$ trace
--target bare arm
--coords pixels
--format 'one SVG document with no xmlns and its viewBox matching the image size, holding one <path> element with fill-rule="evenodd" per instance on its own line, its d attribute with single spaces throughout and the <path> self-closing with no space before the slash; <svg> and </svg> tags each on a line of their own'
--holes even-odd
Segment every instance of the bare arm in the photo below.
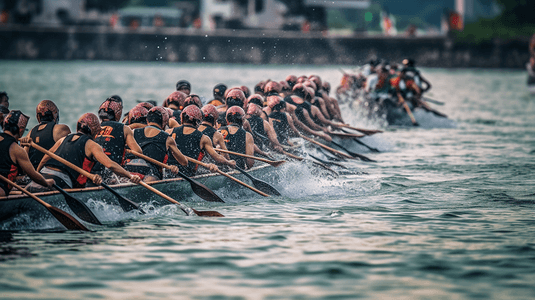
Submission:
<svg viewBox="0 0 535 300">
<path fill-rule="evenodd" d="M 69 127 L 67 125 L 63 124 L 56 124 L 54 127 L 53 131 L 53 135 L 54 141 L 56 141 L 66 136 L 71 133 L 71 131 Z"/>
<path fill-rule="evenodd" d="M 295 124 L 305 132 L 309 134 L 317 136 L 322 138 L 330 142 L 331 140 L 332 142 L 332 138 L 325 133 L 324 132 L 316 131 L 315 131 L 311 129 L 299 120 L 295 114 L 292 114 L 292 118 L 295 123 Z M 306 117 L 308 115 L 306 110 L 303 111 Z"/>
<path fill-rule="evenodd" d="M 219 148 L 224 150 L 228 150 L 227 148 L 223 137 L 219 131 L 216 131 L 213 136 L 213 146 L 215 147 L 219 146 Z M 228 154 L 226 153 L 221 154 L 228 160 L 229 159 L 230 159 Z"/>
<path fill-rule="evenodd" d="M 33 181 L 43 186 L 47 187 L 51 187 L 54 183 L 54 179 L 46 179 L 39 173 L 34 169 L 25 150 L 22 147 L 15 143 L 10 146 L 10 150 L 9 150 L 12 161 L 21 168 L 23 172 L 29 176 Z"/>
<path fill-rule="evenodd" d="M 168 150 L 172 153 L 173 157 L 177 160 L 180 165 L 185 166 L 188 164 L 188 160 L 186 158 L 180 151 L 177 147 L 175 140 L 172 137 L 168 137 L 166 141 L 166 145 Z"/>
<path fill-rule="evenodd" d="M 217 162 L 221 164 L 230 165 L 228 166 L 234 167 L 237 163 L 233 160 L 228 160 L 223 156 L 217 153 L 214 149 L 212 145 L 212 143 L 209 137 L 205 135 L 203 135 L 201 139 L 201 149 L 203 149 Z"/>
<path fill-rule="evenodd" d="M 245 154 L 252 156 L 254 155 L 254 141 L 253 137 L 250 133 L 246 132 L 246 152 Z M 247 157 L 246 162 L 248 168 L 252 168 L 254 164 L 254 160 Z"/>
<path fill-rule="evenodd" d="M 282 147 L 279 142 L 277 138 L 277 135 L 274 129 L 270 123 L 266 121 L 263 122 L 264 126 L 264 129 L 267 134 L 267 136 L 271 143 L 273 147 L 276 151 L 280 152 L 282 151 Z"/>
<path fill-rule="evenodd" d="M 88 157 L 91 157 L 102 164 L 102 165 L 118 175 L 128 178 L 131 178 L 131 174 L 120 166 L 120 165 L 110 159 L 104 152 L 101 146 L 92 140 L 88 140 L 85 147 L 86 153 Z"/>
<path fill-rule="evenodd" d="M 134 137 L 133 132 L 131 128 L 127 126 L 124 126 L 124 135 L 127 147 L 128 146 L 132 151 L 143 154 L 142 153 L 142 150 L 138 144 L 137 143 Z"/>
</svg>

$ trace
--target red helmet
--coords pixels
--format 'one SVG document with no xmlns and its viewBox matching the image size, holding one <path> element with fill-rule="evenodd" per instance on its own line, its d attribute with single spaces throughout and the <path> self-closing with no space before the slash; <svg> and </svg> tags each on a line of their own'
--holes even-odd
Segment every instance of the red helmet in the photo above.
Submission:
<svg viewBox="0 0 535 300">
<path fill-rule="evenodd" d="M 154 105 L 148 102 L 142 102 L 140 103 L 135 106 L 139 106 L 144 107 L 147 111 L 154 107 Z"/>
<path fill-rule="evenodd" d="M 249 115 L 253 115 L 260 116 L 262 112 L 262 108 L 256 104 L 254 103 L 250 103 L 247 108 L 247 114 Z"/>
<path fill-rule="evenodd" d="M 253 103 L 259 105 L 257 106 L 263 107 L 264 105 L 264 97 L 258 94 L 254 94 L 248 97 L 248 98 L 244 104 L 244 108 L 246 108 L 247 107 L 249 103 Z"/>
<path fill-rule="evenodd" d="M 203 120 L 208 120 L 210 117 L 214 119 L 209 121 L 213 122 L 219 118 L 219 113 L 215 106 L 211 104 L 206 104 L 208 105 L 203 106 L 201 110 L 203 116 Z"/>
<path fill-rule="evenodd" d="M 226 118 L 228 123 L 241 123 L 245 114 L 244 110 L 241 107 L 237 106 L 233 106 L 229 108 L 226 113 Z"/>
<path fill-rule="evenodd" d="M 294 75 L 288 75 L 285 80 L 289 85 L 291 87 L 293 87 L 297 82 L 297 77 Z"/>
<path fill-rule="evenodd" d="M 195 124 L 199 124 L 202 120 L 202 113 L 200 109 L 195 105 L 189 105 L 183 109 L 180 116 L 181 118 L 181 122 L 184 123 L 189 121 Z"/>
<path fill-rule="evenodd" d="M 77 126 L 77 131 L 91 136 L 92 137 L 93 137 L 100 132 L 101 128 L 100 121 L 98 117 L 95 114 L 91 113 L 85 113 L 78 119 Z"/>
<path fill-rule="evenodd" d="M 322 87 L 324 91 L 325 91 L 328 95 L 331 89 L 331 86 L 329 82 L 325 81 L 322 83 Z"/>
<path fill-rule="evenodd" d="M 302 83 L 308 79 L 308 77 L 304 75 L 302 75 L 298 77 L 296 82 L 298 83 Z"/>
<path fill-rule="evenodd" d="M 264 87 L 267 82 L 266 81 L 262 81 L 258 83 L 257 83 L 254 88 L 254 92 L 258 94 L 263 94 Z"/>
<path fill-rule="evenodd" d="M 7 125 L 12 125 L 16 126 L 17 129 L 21 135 L 23 134 L 28 122 L 30 118 L 30 117 L 26 115 L 19 110 L 11 110 L 7 115 L 4 120 L 4 129 L 5 129 Z M 12 132 L 15 134 L 18 132 Z"/>
<path fill-rule="evenodd" d="M 98 111 L 99 115 L 99 117 L 104 118 L 109 118 L 113 121 L 119 121 L 121 118 L 122 114 L 123 106 L 121 102 L 119 102 L 113 98 L 109 98 L 103 102 L 100 106 Z"/>
<path fill-rule="evenodd" d="M 297 96 L 301 98 L 305 99 L 308 93 L 307 91 L 307 87 L 302 84 L 303 83 L 299 83 L 293 86 L 292 93 Z"/>
<path fill-rule="evenodd" d="M 274 81 L 270 81 L 265 85 L 263 90 L 265 95 L 267 95 L 270 93 L 280 93 L 281 88 L 280 87 L 279 83 Z"/>
<path fill-rule="evenodd" d="M 172 118 L 173 116 L 174 110 L 170 108 L 166 107 L 168 108 L 165 108 L 165 109 L 168 114 L 169 118 Z"/>
<path fill-rule="evenodd" d="M 53 101 L 49 100 L 43 100 L 37 105 L 36 110 L 36 115 L 38 122 L 41 122 L 41 120 L 46 121 L 53 121 L 58 122 L 59 120 L 59 111 L 57 107 Z"/>
<path fill-rule="evenodd" d="M 177 109 L 182 109 L 184 106 L 184 102 L 187 96 L 184 92 L 176 91 L 172 93 L 165 99 L 163 106 L 166 107 L 172 105 L 176 106 Z"/>
<path fill-rule="evenodd" d="M 317 85 L 312 81 L 310 80 L 308 80 L 304 82 L 303 85 L 307 86 L 305 87 L 311 87 L 315 92 L 317 89 Z"/>
<path fill-rule="evenodd" d="M 291 88 L 288 82 L 286 81 L 280 81 L 279 83 L 281 87 L 281 92 L 291 91 Z"/>
<path fill-rule="evenodd" d="M 248 98 L 251 94 L 250 89 L 248 87 L 244 86 L 240 86 L 239 88 L 243 91 L 245 98 Z"/>
<path fill-rule="evenodd" d="M 322 86 L 322 82 L 321 78 L 317 75 L 311 75 L 310 77 L 309 75 L 309 80 L 315 83 L 315 84 L 318 88 Z"/>
<path fill-rule="evenodd" d="M 234 89 L 230 89 L 227 93 L 226 98 L 225 96 L 226 103 L 228 107 L 237 105 L 238 106 L 242 107 L 244 104 L 246 99 L 244 94 L 242 90 L 238 88 Z"/>
<path fill-rule="evenodd" d="M 202 107 L 202 103 L 199 96 L 195 94 L 190 94 L 184 101 L 184 107 L 186 107 L 192 104 L 196 105 L 199 109 L 200 108 Z"/>
<path fill-rule="evenodd" d="M 165 126 L 168 125 L 169 121 L 169 115 L 164 107 L 158 106 L 156 106 L 151 109 L 150 109 L 148 113 L 147 118 L 150 118 L 150 116 L 155 114 L 157 115 L 159 114 L 162 118 L 162 123 L 158 125 L 161 125 L 161 129 L 165 129 Z"/>
<path fill-rule="evenodd" d="M 138 123 L 146 123 L 146 117 L 148 113 L 148 111 L 144 106 L 137 104 L 134 108 L 130 110 L 128 116 L 129 124 Z"/>
<path fill-rule="evenodd" d="M 280 96 L 276 95 L 272 95 L 272 96 L 267 97 L 267 105 L 271 108 L 272 108 L 281 102 L 282 98 Z"/>
</svg>

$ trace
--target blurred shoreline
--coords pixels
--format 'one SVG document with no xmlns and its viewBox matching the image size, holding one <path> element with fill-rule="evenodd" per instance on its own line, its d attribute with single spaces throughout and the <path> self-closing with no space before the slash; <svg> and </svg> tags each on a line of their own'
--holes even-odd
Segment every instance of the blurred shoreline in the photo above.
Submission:
<svg viewBox="0 0 535 300">
<path fill-rule="evenodd" d="M 135 31 L 125 28 L 121 30 L 93 26 L 49 28 L 14 25 L 0 26 L 0 59 L 7 60 L 91 60 L 136 61 L 197 62 L 250 64 L 323 65 L 362 65 L 372 59 L 378 58 L 398 62 L 407 57 L 414 58 L 419 66 L 447 68 L 524 68 L 529 56 L 527 39 L 521 39 L 504 41 L 496 40 L 486 43 L 477 44 L 455 43 L 454 39 L 443 35 L 414 37 L 400 36 L 378 36 L 362 35 L 340 36 L 327 35 L 320 32 L 309 32 L 258 30 L 225 30 L 209 31 L 169 28 L 140 28 Z"/>
</svg>

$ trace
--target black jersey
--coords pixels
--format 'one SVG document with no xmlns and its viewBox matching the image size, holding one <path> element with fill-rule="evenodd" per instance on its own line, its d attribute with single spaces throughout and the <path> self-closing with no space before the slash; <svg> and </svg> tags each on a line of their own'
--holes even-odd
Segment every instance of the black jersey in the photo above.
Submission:
<svg viewBox="0 0 535 300">
<path fill-rule="evenodd" d="M 291 129 L 288 121 L 286 113 L 277 111 L 278 112 L 272 112 L 269 116 L 270 119 L 272 119 L 273 126 L 275 131 L 276 132 L 279 143 L 281 143 L 287 145 L 288 141 L 289 133 Z"/>
<path fill-rule="evenodd" d="M 246 150 L 246 131 L 241 127 L 233 134 L 230 133 L 229 128 L 231 126 L 220 127 L 220 130 L 226 143 L 226 146 L 229 151 L 245 154 Z M 230 158 L 236 161 L 236 166 L 242 168 L 246 168 L 246 159 L 243 157 L 230 154 Z"/>
<path fill-rule="evenodd" d="M 151 137 L 147 137 L 145 134 L 145 128 L 139 128 L 134 130 L 134 138 L 142 150 L 143 154 L 156 160 L 161 162 L 166 163 L 168 158 L 167 151 L 166 141 L 169 136 L 166 132 L 156 128 L 161 131 L 155 136 Z M 162 178 L 162 170 L 160 167 L 153 164 L 149 162 L 146 162 L 153 166 L 158 172 L 157 177 Z M 126 154 L 126 161 L 127 163 L 133 159 L 138 158 L 132 154 Z"/>
<path fill-rule="evenodd" d="M 266 139 L 267 135 L 264 128 L 264 119 L 258 116 L 254 115 L 252 115 L 247 119 L 251 127 L 255 144 L 261 149 L 263 149 L 263 145 L 268 142 Z"/>
<path fill-rule="evenodd" d="M 90 173 L 95 162 L 85 155 L 85 145 L 90 139 L 90 137 L 84 134 L 78 133 L 72 133 L 67 136 L 55 152 L 55 154 Z M 46 166 L 58 169 L 69 176 L 75 188 L 76 187 L 84 187 L 86 183 L 87 178 L 76 171 L 51 158 L 45 165 Z M 79 139 L 73 140 L 76 135 Z"/>
<path fill-rule="evenodd" d="M 176 141 L 177 147 L 183 155 L 199 160 L 201 160 L 204 156 L 204 151 L 200 147 L 200 143 L 203 135 L 200 131 L 196 130 L 189 134 L 184 134 L 184 128 L 186 127 L 195 128 L 190 125 L 185 125 L 172 129 L 171 137 Z M 169 164 L 178 165 L 179 169 L 184 173 L 189 176 L 195 175 L 198 165 L 189 161 L 186 167 L 179 165 L 177 160 L 171 155 L 169 155 Z"/>
<path fill-rule="evenodd" d="M 37 125 L 31 130 L 30 135 L 34 143 L 48 150 L 54 146 L 55 142 L 53 136 L 53 130 L 56 123 L 52 121 L 50 122 L 43 122 Z M 36 170 L 40 162 L 44 156 L 44 153 L 38 150 L 33 147 L 30 147 L 28 155 L 31 163 Z"/>
<path fill-rule="evenodd" d="M 102 146 L 104 153 L 113 161 L 122 166 L 124 158 L 125 153 L 125 149 L 124 124 L 114 121 L 106 121 L 101 123 L 101 131 L 96 135 L 95 142 Z M 99 171 L 103 170 L 103 166 L 99 163 L 94 166 L 94 171 L 98 172 Z"/>
<path fill-rule="evenodd" d="M 12 181 L 14 180 L 18 172 L 18 168 L 12 160 L 9 151 L 10 148 L 13 143 L 17 143 L 16 139 L 10 135 L 6 133 L 0 133 L 0 137 L 4 139 L 0 143 L 0 153 L 4 153 L 0 157 L 0 174 L 5 177 Z M 4 181 L 0 181 L 0 186 L 4 191 L 6 196 L 8 195 L 11 188 Z"/>
<path fill-rule="evenodd" d="M 206 125 L 202 125 L 206 127 L 200 132 L 205 135 L 207 135 L 211 140 L 213 145 L 214 134 L 218 131 L 214 127 Z"/>
</svg>

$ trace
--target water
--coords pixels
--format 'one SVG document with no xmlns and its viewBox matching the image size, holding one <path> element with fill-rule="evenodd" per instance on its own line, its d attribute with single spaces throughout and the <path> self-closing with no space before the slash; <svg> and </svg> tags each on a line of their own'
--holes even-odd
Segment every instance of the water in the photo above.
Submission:
<svg viewBox="0 0 535 300">
<path fill-rule="evenodd" d="M 388 151 L 378 154 L 365 153 L 378 163 L 348 162 L 350 169 L 359 173 L 333 178 L 296 162 L 279 168 L 282 182 L 273 183 L 282 193 L 283 197 L 234 199 L 237 190 L 216 190 L 229 203 L 221 204 L 189 202 L 193 208 L 219 210 L 226 218 L 183 217 L 168 206 L 146 216 L 122 215 L 118 212 L 98 213 L 109 224 L 90 233 L 20 231 L 2 232 L 0 244 L 0 298 L 51 299 L 172 299 L 177 298 L 212 299 L 535 299 L 535 196 L 533 171 L 535 164 L 535 98 L 528 94 L 524 72 L 497 70 L 454 70 L 428 69 L 423 72 L 434 86 L 429 97 L 448 103 L 444 107 L 434 106 L 458 123 L 455 128 L 392 128 L 370 140 Z M 104 99 L 113 94 L 122 95 L 128 109 L 139 99 L 154 99 L 160 102 L 173 91 L 177 79 L 189 79 L 195 92 L 208 97 L 213 86 L 220 82 L 251 87 L 264 78 L 283 80 L 287 74 L 318 74 L 336 86 L 341 77 L 337 66 L 313 67 L 247 66 L 89 62 L 4 62 L 0 63 L 0 89 L 9 91 L 12 109 L 22 109 L 33 116 L 35 105 L 42 99 L 54 99 L 60 106 L 62 121 L 73 127 L 78 116 L 87 111 L 95 111 Z M 374 122 L 350 118 L 352 114 L 347 108 L 344 116 L 354 125 L 373 126 Z"/>
</svg>

